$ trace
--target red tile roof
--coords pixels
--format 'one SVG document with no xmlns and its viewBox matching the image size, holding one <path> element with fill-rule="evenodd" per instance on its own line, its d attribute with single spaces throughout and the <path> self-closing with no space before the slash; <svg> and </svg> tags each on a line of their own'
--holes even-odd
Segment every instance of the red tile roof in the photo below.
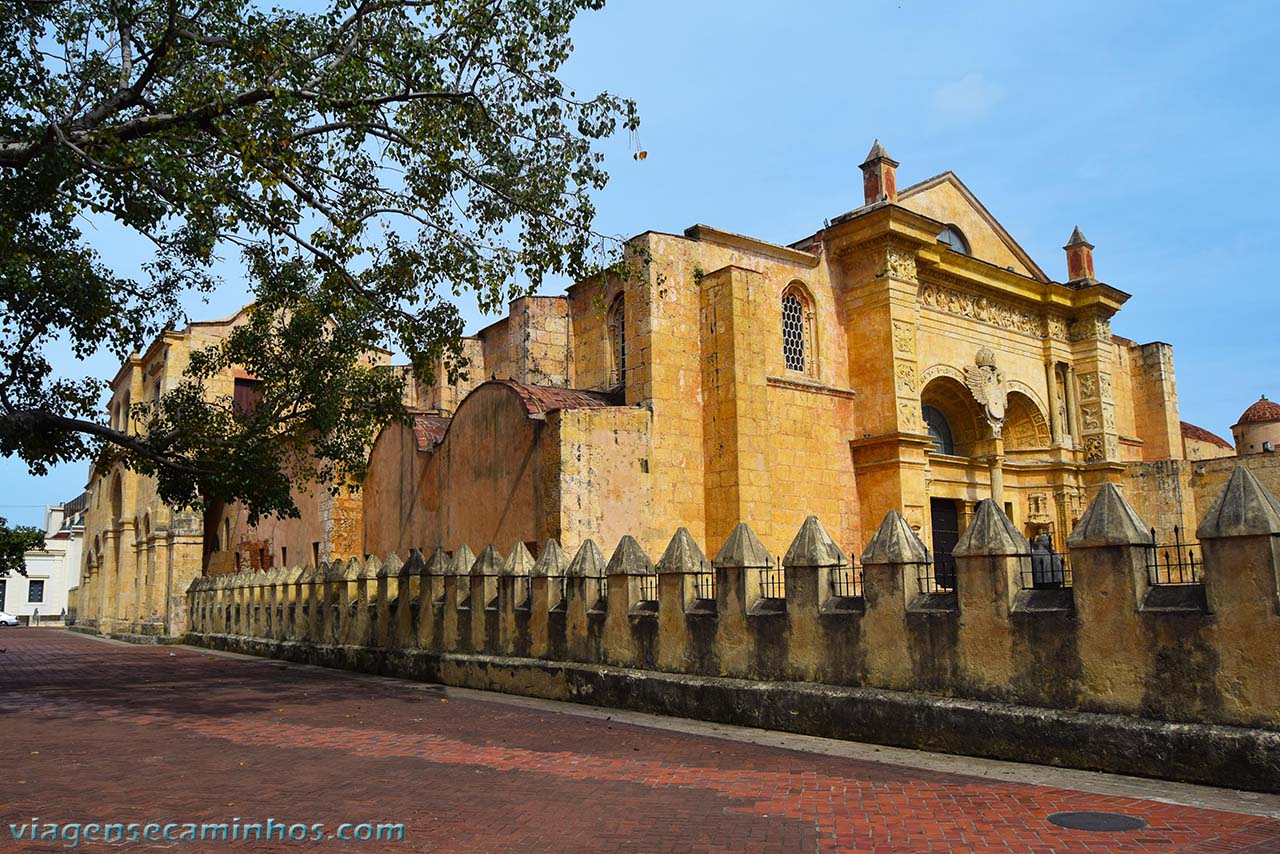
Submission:
<svg viewBox="0 0 1280 854">
<path fill-rule="evenodd" d="M 517 383 L 510 380 L 491 380 L 481 385 L 503 384 L 517 393 L 529 416 L 539 416 L 553 411 L 590 408 L 599 408 L 619 405 L 623 403 L 616 394 L 592 391 Z M 413 416 L 413 427 L 418 450 L 428 451 L 441 442 L 452 420 L 450 416 L 415 412 Z"/>
<path fill-rule="evenodd" d="M 1263 395 L 1260 399 L 1245 410 L 1235 426 L 1250 423 L 1266 423 L 1280 421 L 1280 404 L 1269 400 Z"/>
<path fill-rule="evenodd" d="M 448 428 L 451 419 L 447 416 L 424 414 L 413 415 L 414 425 L 414 431 L 418 449 L 422 451 L 429 450 L 440 442 Z"/>
<path fill-rule="evenodd" d="M 520 395 L 529 414 L 536 415 L 559 410 L 608 407 L 621 404 L 617 396 L 601 392 L 555 387 L 522 384 L 507 380 L 497 381 L 510 387 Z"/>
<path fill-rule="evenodd" d="M 1184 439 L 1189 439 L 1196 440 L 1212 444 L 1225 449 L 1233 449 L 1232 445 L 1224 439 L 1215 434 L 1196 425 L 1183 421 L 1181 423 L 1181 433 Z"/>
</svg>

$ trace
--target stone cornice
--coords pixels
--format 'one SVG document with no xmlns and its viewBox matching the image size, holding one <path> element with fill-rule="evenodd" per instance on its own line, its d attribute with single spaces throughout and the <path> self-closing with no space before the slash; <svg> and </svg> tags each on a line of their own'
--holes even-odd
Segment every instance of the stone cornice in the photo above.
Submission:
<svg viewBox="0 0 1280 854">
<path fill-rule="evenodd" d="M 827 385 L 816 381 L 774 376 L 767 376 L 767 386 L 809 393 L 821 394 L 846 399 L 856 399 L 857 393 L 852 389 L 844 388 Z"/>
<path fill-rule="evenodd" d="M 731 232 L 727 232 L 704 224 L 696 224 L 685 229 L 684 236 L 690 239 L 724 246 L 770 257 L 810 268 L 818 267 L 821 259 L 818 255 Z"/>
<path fill-rule="evenodd" d="M 851 254 L 877 238 L 892 238 L 917 248 L 937 246 L 936 236 L 944 224 L 892 203 L 879 203 L 860 210 L 847 218 L 834 224 L 822 231 L 822 238 L 831 256 L 839 258 Z"/>
</svg>

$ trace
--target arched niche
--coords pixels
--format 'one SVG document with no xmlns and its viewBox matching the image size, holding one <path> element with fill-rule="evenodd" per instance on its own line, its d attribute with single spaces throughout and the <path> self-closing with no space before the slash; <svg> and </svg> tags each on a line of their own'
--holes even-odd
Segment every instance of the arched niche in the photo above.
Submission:
<svg viewBox="0 0 1280 854">
<path fill-rule="evenodd" d="M 976 457 L 979 442 L 986 437 L 986 425 L 970 392 L 963 382 L 948 372 L 934 371 L 932 378 L 927 381 L 921 392 L 921 407 L 931 407 L 944 418 L 951 434 L 954 456 Z"/>
<path fill-rule="evenodd" d="M 122 477 L 118 471 L 113 477 L 110 493 L 110 508 L 113 527 L 118 527 L 122 519 L 123 511 L 123 490 Z"/>
<path fill-rule="evenodd" d="M 1019 390 L 1012 390 L 1008 393 L 1003 435 L 1005 449 L 1011 451 L 1041 449 L 1048 449 L 1051 440 L 1049 427 L 1043 411 L 1029 395 Z"/>
</svg>

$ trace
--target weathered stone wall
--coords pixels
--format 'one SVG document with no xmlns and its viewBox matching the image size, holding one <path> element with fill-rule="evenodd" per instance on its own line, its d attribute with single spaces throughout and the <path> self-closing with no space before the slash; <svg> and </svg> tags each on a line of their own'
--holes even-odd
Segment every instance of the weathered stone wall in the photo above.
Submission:
<svg viewBox="0 0 1280 854">
<path fill-rule="evenodd" d="M 345 562 L 196 580 L 188 594 L 194 638 L 221 645 L 234 636 L 352 651 L 335 655 L 375 661 L 410 650 L 524 658 L 711 677 L 881 689 L 1215 727 L 1250 727 L 1280 733 L 1280 667 L 1272 653 L 1280 638 L 1280 503 L 1244 468 L 1235 471 L 1196 532 L 1204 549 L 1202 582 L 1183 585 L 1153 584 L 1148 572 L 1148 527 L 1112 484 L 1104 486 L 1070 537 L 1073 584 L 1045 588 L 1030 585 L 1030 545 L 993 501 L 982 501 L 955 552 L 959 564 L 953 586 L 931 584 L 923 546 L 900 514 L 891 510 L 862 556 L 862 573 L 851 573 L 844 555 L 814 516 L 804 522 L 782 561 L 785 595 L 771 588 L 772 556 L 747 525 L 739 523 L 710 563 L 686 531 L 677 532 L 655 567 L 637 541 L 624 536 L 609 561 L 586 539 L 570 561 L 554 540 L 543 545 L 536 562 L 521 543 L 505 559 L 490 545 L 477 558 L 464 544 L 455 551 Z M 1280 769 L 1276 743 L 1268 756 L 1249 760 Z M 521 691 L 519 674 L 499 685 Z"/>
<path fill-rule="evenodd" d="M 1195 522 L 1225 485 L 1226 476 L 1216 482 L 1216 490 L 1210 495 L 1197 497 L 1192 485 L 1193 464 L 1183 460 L 1130 463 L 1126 468 L 1121 483 L 1125 497 L 1143 518 L 1154 528 L 1159 542 L 1172 542 L 1174 526 L 1179 527 L 1184 541 L 1192 541 Z"/>
<path fill-rule="evenodd" d="M 490 542 L 509 543 L 534 539 L 548 527 L 544 514 L 541 440 L 546 422 L 531 419 L 520 397 L 508 385 L 493 383 L 481 387 L 468 397 L 453 418 L 443 442 L 426 452 L 419 451 L 412 429 L 394 424 L 383 431 L 374 445 L 364 496 L 362 542 L 344 554 L 405 552 L 414 545 L 442 544 L 452 551 L 464 543 L 479 548 Z"/>
</svg>

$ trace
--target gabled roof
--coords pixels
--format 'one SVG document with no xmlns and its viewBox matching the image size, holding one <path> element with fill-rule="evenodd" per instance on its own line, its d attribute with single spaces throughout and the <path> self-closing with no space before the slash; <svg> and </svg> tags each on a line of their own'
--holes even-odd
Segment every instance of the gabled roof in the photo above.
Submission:
<svg viewBox="0 0 1280 854">
<path fill-rule="evenodd" d="M 1180 421 L 1181 435 L 1186 439 L 1208 443 L 1229 450 L 1233 450 L 1233 446 L 1223 438 L 1203 428 L 1184 421 Z"/>
<path fill-rule="evenodd" d="M 488 386 L 500 386 L 511 389 L 519 398 L 529 418 L 541 418 L 552 411 L 607 407 L 621 405 L 618 394 L 567 388 L 526 384 L 505 380 L 488 380 L 471 390 L 459 405 L 459 410 L 473 394 Z M 429 451 L 442 442 L 449 430 L 453 417 L 431 412 L 414 412 L 412 416 L 415 440 L 419 451 Z"/>
<path fill-rule="evenodd" d="M 900 190 L 898 196 L 899 203 L 913 196 L 943 184 L 951 184 L 983 220 L 987 223 L 1009 250 L 1031 273 L 1032 277 L 1042 282 L 1050 282 L 1049 278 L 1026 251 L 1018 244 L 1010 234 L 954 172 L 949 170 Z"/>
<path fill-rule="evenodd" d="M 418 450 L 428 450 L 438 444 L 447 431 L 451 419 L 447 416 L 422 413 L 414 413 L 413 418 L 413 427 Z"/>
</svg>

